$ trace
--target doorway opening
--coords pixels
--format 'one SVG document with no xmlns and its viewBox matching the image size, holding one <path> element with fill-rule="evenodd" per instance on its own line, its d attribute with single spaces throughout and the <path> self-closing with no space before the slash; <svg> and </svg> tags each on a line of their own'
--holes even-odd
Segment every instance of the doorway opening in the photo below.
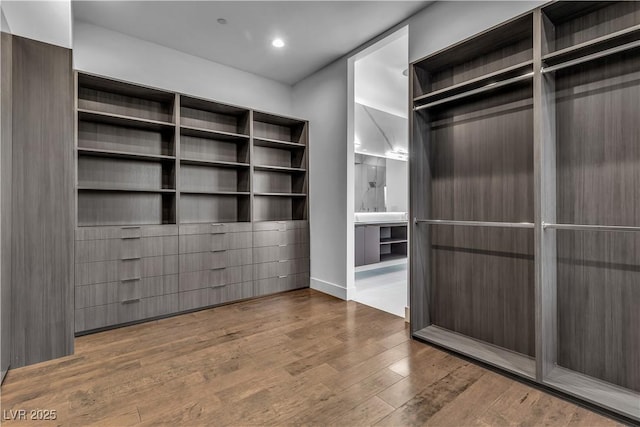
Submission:
<svg viewBox="0 0 640 427">
<path fill-rule="evenodd" d="M 402 317 L 408 305 L 408 285 L 407 264 L 408 242 L 408 76 L 408 28 L 404 27 L 373 45 L 355 59 L 353 63 L 353 124 L 350 128 L 353 132 L 353 222 L 354 226 L 353 263 L 354 276 L 352 298 L 359 302 Z"/>
</svg>

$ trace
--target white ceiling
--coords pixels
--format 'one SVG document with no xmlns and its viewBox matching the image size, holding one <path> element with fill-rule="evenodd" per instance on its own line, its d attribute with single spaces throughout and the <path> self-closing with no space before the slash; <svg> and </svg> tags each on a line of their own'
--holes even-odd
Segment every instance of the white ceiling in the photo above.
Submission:
<svg viewBox="0 0 640 427">
<path fill-rule="evenodd" d="M 220 63 L 250 72 L 288 84 L 295 83 L 408 17 L 429 3 L 425 1 L 84 1 L 73 1 L 74 19 L 100 26 Z M 272 48 L 271 42 L 274 37 L 282 37 L 288 45 L 281 49 Z M 217 18 L 227 19 L 227 25 L 218 24 Z"/>
</svg>

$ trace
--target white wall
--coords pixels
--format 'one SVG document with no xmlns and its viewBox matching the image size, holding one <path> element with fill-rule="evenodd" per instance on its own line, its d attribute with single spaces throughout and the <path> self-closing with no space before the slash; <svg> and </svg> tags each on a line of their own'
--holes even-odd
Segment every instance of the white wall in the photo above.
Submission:
<svg viewBox="0 0 640 427">
<path fill-rule="evenodd" d="M 349 192 L 346 182 L 347 176 L 347 162 L 353 163 L 353 143 L 348 135 L 354 131 L 347 120 L 348 115 L 353 119 L 353 107 L 349 106 L 348 92 L 353 96 L 352 78 L 349 71 L 353 72 L 353 62 L 351 58 L 374 43 L 368 42 L 360 48 L 294 85 L 293 108 L 296 113 L 311 120 L 310 133 L 310 206 L 311 228 L 311 267 L 312 287 L 348 300 L 353 290 L 353 238 L 348 244 L 346 236 L 353 232 L 353 219 L 349 216 L 348 204 L 353 202 L 353 191 Z M 409 63 L 543 4 L 537 1 L 467 1 L 463 2 L 436 2 L 396 26 L 390 33 L 404 25 L 409 25 Z"/>
<path fill-rule="evenodd" d="M 408 162 L 394 159 L 386 159 L 386 174 L 387 196 L 387 211 L 400 212 L 408 212 Z"/>
<path fill-rule="evenodd" d="M 310 120 L 309 155 L 310 232 L 311 236 L 311 287 L 343 299 L 347 299 L 346 281 L 347 271 L 346 233 L 352 232 L 347 225 L 347 201 L 346 180 L 348 156 L 346 143 L 347 129 L 347 60 L 340 60 L 317 72 L 293 87 L 293 103 L 296 114 Z M 353 153 L 350 161 L 353 162 Z"/>
<path fill-rule="evenodd" d="M 172 49 L 100 27 L 82 22 L 76 21 L 74 25 L 73 47 L 74 53 L 74 67 L 78 70 L 114 78 L 236 105 L 284 115 L 292 115 L 291 86 Z"/>
<path fill-rule="evenodd" d="M 68 48 L 72 47 L 72 17 L 70 0 L 38 1 L 28 1 L 2 0 L 1 6 L 3 14 L 2 31 L 9 32 L 9 27 L 12 34 Z"/>
</svg>

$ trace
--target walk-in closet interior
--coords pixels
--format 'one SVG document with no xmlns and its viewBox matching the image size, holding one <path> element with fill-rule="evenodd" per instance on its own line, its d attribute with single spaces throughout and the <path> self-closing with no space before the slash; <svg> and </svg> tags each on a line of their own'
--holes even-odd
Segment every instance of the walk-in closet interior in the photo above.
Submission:
<svg viewBox="0 0 640 427">
<path fill-rule="evenodd" d="M 55 425 L 590 425 L 640 424 L 640 1 L 422 1 L 284 2 L 74 1 L 30 2 L 3 0 L 0 9 L 0 368 L 2 424 L 26 421 L 20 411 L 58 411 Z"/>
</svg>

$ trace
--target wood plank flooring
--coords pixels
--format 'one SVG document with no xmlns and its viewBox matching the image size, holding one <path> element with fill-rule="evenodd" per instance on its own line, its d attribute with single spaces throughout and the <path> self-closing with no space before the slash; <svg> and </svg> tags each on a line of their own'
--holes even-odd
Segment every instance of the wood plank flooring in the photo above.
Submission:
<svg viewBox="0 0 640 427">
<path fill-rule="evenodd" d="M 305 289 L 77 338 L 75 355 L 10 371 L 2 388 L 1 400 L 4 418 L 10 417 L 10 410 L 31 409 L 55 409 L 58 416 L 55 421 L 3 421 L 2 425 L 127 426 L 323 425 L 350 426 L 370 425 L 393 426 L 418 425 L 454 426 L 479 425 L 484 426 L 507 425 L 600 426 L 616 425 L 611 420 L 425 344 L 410 340 L 407 326 L 402 319 L 354 302 L 345 302 L 312 290 Z"/>
</svg>

